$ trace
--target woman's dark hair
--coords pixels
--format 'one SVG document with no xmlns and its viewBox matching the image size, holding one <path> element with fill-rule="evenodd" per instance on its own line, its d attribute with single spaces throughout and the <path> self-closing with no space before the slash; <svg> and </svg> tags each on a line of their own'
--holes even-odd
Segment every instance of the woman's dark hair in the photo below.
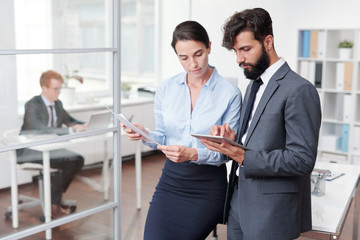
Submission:
<svg viewBox="0 0 360 240">
<path fill-rule="evenodd" d="M 204 47 L 209 48 L 209 43 L 210 41 L 207 33 L 205 29 L 202 25 L 195 21 L 185 21 L 176 26 L 175 30 L 173 32 L 173 36 L 171 44 L 171 45 L 176 53 L 176 51 L 175 46 L 178 41 L 187 40 L 192 40 L 201 42 L 206 46 Z"/>
<path fill-rule="evenodd" d="M 234 38 L 240 33 L 245 31 L 249 31 L 253 33 L 255 39 L 261 42 L 269 35 L 273 36 L 272 21 L 271 17 L 267 11 L 261 8 L 256 8 L 252 9 L 248 9 L 241 12 L 237 12 L 230 17 L 227 21 L 223 27 L 224 34 L 223 39 L 222 46 L 230 50 L 233 48 L 234 42 Z"/>
</svg>

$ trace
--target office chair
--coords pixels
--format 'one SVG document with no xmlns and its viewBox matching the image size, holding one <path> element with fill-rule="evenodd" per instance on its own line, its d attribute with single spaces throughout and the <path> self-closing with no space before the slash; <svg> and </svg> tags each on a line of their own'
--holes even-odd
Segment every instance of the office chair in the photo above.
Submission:
<svg viewBox="0 0 360 240">
<path fill-rule="evenodd" d="M 41 206 L 44 214 L 44 190 L 42 175 L 43 165 L 41 164 L 26 162 L 21 164 L 17 164 L 17 169 L 34 171 L 38 171 L 39 198 L 29 197 L 31 196 L 19 195 L 18 198 L 19 203 L 18 210 L 34 207 Z M 6 141 L 14 142 L 20 133 L 20 129 L 12 129 L 5 131 L 3 135 Z M 76 200 L 65 200 L 61 202 L 63 206 L 69 206 L 72 214 L 76 209 Z M 10 205 L 5 213 L 5 218 L 8 219 L 12 216 L 12 208 Z M 45 221 L 44 215 L 43 215 L 38 218 L 43 222 Z M 56 169 L 50 169 L 50 172 L 56 172 Z"/>
</svg>

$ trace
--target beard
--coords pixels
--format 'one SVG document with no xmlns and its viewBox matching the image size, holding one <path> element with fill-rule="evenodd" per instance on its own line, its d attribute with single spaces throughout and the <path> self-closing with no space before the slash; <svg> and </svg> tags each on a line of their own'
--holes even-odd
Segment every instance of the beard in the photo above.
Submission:
<svg viewBox="0 0 360 240">
<path fill-rule="evenodd" d="M 262 43 L 262 53 L 260 57 L 255 64 L 246 63 L 240 64 L 239 65 L 241 68 L 242 66 L 243 65 L 250 66 L 253 68 L 251 69 L 244 69 L 244 75 L 245 75 L 247 79 L 255 80 L 259 78 L 264 71 L 269 67 L 270 62 L 268 54 L 267 54 L 264 46 Z"/>
</svg>

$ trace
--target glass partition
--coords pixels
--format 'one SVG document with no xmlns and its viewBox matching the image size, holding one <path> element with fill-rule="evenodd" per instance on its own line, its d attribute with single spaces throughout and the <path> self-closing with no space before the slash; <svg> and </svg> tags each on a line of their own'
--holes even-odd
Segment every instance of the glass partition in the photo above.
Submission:
<svg viewBox="0 0 360 240">
<path fill-rule="evenodd" d="M 123 111 L 136 121 L 147 122 L 148 127 L 153 125 L 153 120 L 148 115 L 153 112 L 152 99 L 131 98 L 123 100 L 120 86 L 123 79 L 130 84 L 146 84 L 154 80 L 155 60 L 155 0 L 2 0 L 0 4 L 0 13 L 2 17 L 0 28 L 5 34 L 0 40 L 0 74 L 1 78 L 0 99 L 0 116 L 2 123 L 0 127 L 0 212 L 5 213 L 5 217 L 0 225 L 0 239 L 32 239 L 36 237 L 44 239 L 45 231 L 47 236 L 52 228 L 53 239 L 72 239 L 90 236 L 100 240 L 102 236 L 108 239 L 121 239 L 120 203 L 121 193 L 121 156 L 129 156 L 141 149 L 122 135 L 118 124 L 111 117 L 102 115 L 106 110 L 105 105 L 112 107 L 115 112 Z M 39 81 L 41 73 L 50 69 L 56 71 L 64 77 L 67 84 L 63 88 L 55 90 L 60 92 L 59 98 L 67 112 L 74 118 L 89 125 L 86 131 L 76 132 L 63 126 L 67 131 L 61 134 L 19 134 L 23 123 L 25 103 L 35 96 L 39 96 L 41 92 Z M 59 172 L 59 168 L 51 166 L 54 158 L 69 158 L 69 152 L 82 158 L 81 170 L 76 172 L 62 195 L 63 200 L 76 200 L 76 209 L 70 208 L 74 212 L 64 217 L 53 216 L 53 219 L 46 219 L 49 208 L 43 209 L 40 205 L 15 211 L 8 207 L 19 204 L 15 198 L 21 195 L 46 199 L 48 206 L 52 180 Z M 32 154 L 18 155 L 25 150 L 37 151 L 35 164 L 42 162 L 40 170 L 25 168 L 25 161 L 20 164 L 19 159 L 25 159 Z M 104 118 L 108 121 L 103 125 L 90 124 Z M 77 80 L 80 76 L 84 83 Z M 121 27 L 121 40 L 119 33 Z"/>
<path fill-rule="evenodd" d="M 53 70 L 62 75 L 65 81 L 59 97 L 65 105 L 83 104 L 96 102 L 98 97 L 110 96 L 112 93 L 113 76 L 112 78 L 113 67 L 112 52 L 88 52 L 84 53 L 42 54 L 21 54 L 14 56 L 12 61 L 8 62 L 10 68 L 0 69 L 1 72 L 7 75 L 9 79 L 17 82 L 17 98 L 20 106 L 35 95 L 39 95 L 41 91 L 40 82 L 40 77 L 42 73 L 48 70 Z M 4 61 L 8 56 L 0 56 L 0 61 Z M 82 82 L 76 79 L 81 76 Z"/>
<path fill-rule="evenodd" d="M 53 239 L 107 239 L 115 239 L 113 230 L 114 226 L 112 219 L 114 215 L 111 210 L 107 210 L 102 212 L 73 222 L 65 227 L 57 228 L 53 229 L 52 233 Z M 22 240 L 45 239 L 45 233 L 41 232 L 22 238 Z M 1 232 L 3 237 L 7 235 L 5 234 L 7 233 Z M 87 200 L 92 201 L 92 198 Z M 33 224 L 30 222 L 29 226 Z"/>
<path fill-rule="evenodd" d="M 15 49 L 49 49 L 72 48 L 104 48 L 112 46 L 112 1 L 106 0 L 51 0 L 38 0 L 34 1 L 22 0 L 14 0 L 14 14 L 13 19 L 15 31 Z"/>
<path fill-rule="evenodd" d="M 34 1 L 14 0 L 5 0 L 0 2 L 0 12 L 3 17 L 0 28 L 5 34 L 0 40 L 0 72 L 2 87 L 0 91 L 0 117 L 2 121 L 0 128 L 0 210 L 5 216 L 0 224 L 0 239 L 31 239 L 35 237 L 50 239 L 73 239 L 85 236 L 84 231 L 63 231 L 63 229 L 79 229 L 79 223 L 106 213 L 106 221 L 93 221 L 91 226 L 104 224 L 103 230 L 109 238 L 120 239 L 120 229 L 114 229 L 112 225 L 120 223 L 120 201 L 121 183 L 119 179 L 121 166 L 119 128 L 107 111 L 105 104 L 113 108 L 116 113 L 120 108 L 120 38 L 120 1 L 106 0 L 38 0 Z M 20 132 L 23 125 L 25 104 L 36 95 L 41 102 L 40 75 L 47 70 L 53 70 L 62 75 L 66 83 L 61 87 L 50 88 L 57 92 L 64 108 L 71 117 L 86 124 L 85 131 L 76 131 L 72 125 L 55 127 L 65 131 L 44 132 Z M 44 104 L 45 118 L 37 118 L 36 122 L 44 121 L 46 126 L 50 128 L 50 111 Z M 86 233 L 95 236 L 100 230 L 87 225 Z M 64 115 L 55 108 L 55 121 Z M 27 207 L 22 203 L 30 203 L 31 207 Z M 43 114 L 36 111 L 35 117 Z"/>
<path fill-rule="evenodd" d="M 18 131 L 7 131 L 2 140 L 1 148 L 15 146 L 21 144 L 28 144 L 26 148 L 15 149 L 1 154 L 3 164 L 5 163 L 11 176 L 17 175 L 17 180 L 11 178 L 11 184 L 17 186 L 18 205 L 13 205 L 10 195 L 14 189 L 1 190 L 0 195 L 0 212 L 5 214 L 4 224 L 10 225 L 16 213 L 18 220 L 18 230 L 22 230 L 44 223 L 46 214 L 46 204 L 51 205 L 51 216 L 53 220 L 61 218 L 69 215 L 54 212 L 53 205 L 57 198 L 61 198 L 61 207 L 73 214 L 94 208 L 113 201 L 113 191 L 111 182 L 113 181 L 112 169 L 113 153 L 113 132 L 83 137 L 79 137 L 62 141 L 55 141 L 56 136 L 44 135 L 26 135 L 18 136 Z M 0 238 L 13 232 L 13 228 L 5 227 L 1 230 Z M 51 140 L 54 142 L 45 144 L 42 142 Z M 15 213 L 13 207 L 19 208 Z M 66 239 L 74 239 L 74 235 Z M 44 199 L 42 206 L 40 199 Z M 21 184 L 30 180 L 30 183 Z M 46 158 L 48 152 L 50 158 Z M 107 223 L 108 227 L 112 225 Z"/>
</svg>

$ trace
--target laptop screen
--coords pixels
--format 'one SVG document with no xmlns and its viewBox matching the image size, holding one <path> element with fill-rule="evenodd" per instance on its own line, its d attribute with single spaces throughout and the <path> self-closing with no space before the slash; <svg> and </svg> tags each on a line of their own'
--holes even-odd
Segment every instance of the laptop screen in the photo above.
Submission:
<svg viewBox="0 0 360 240">
<path fill-rule="evenodd" d="M 101 112 L 96 112 L 91 114 L 88 124 L 88 130 L 93 130 L 98 129 L 105 128 L 109 127 L 112 122 L 112 116 L 111 112 L 107 111 L 103 111 Z"/>
</svg>

